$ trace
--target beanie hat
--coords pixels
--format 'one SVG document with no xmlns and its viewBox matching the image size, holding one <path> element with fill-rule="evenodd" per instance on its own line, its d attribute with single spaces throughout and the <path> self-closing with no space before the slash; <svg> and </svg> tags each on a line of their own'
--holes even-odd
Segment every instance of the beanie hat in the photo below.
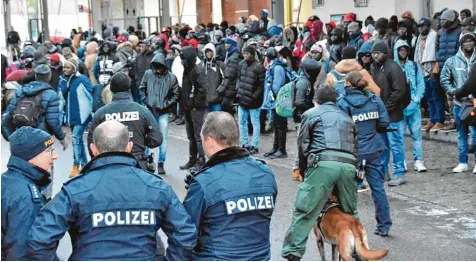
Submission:
<svg viewBox="0 0 476 262">
<path fill-rule="evenodd" d="M 227 44 L 236 45 L 237 43 L 237 41 L 234 41 L 236 40 L 230 37 L 227 37 L 225 40 L 225 44 Z"/>
<path fill-rule="evenodd" d="M 45 64 L 39 64 L 39 65 L 35 67 L 34 71 L 36 80 L 43 82 L 50 82 L 51 78 L 51 70 L 49 66 Z"/>
<path fill-rule="evenodd" d="M 49 134 L 42 130 L 34 128 L 28 126 L 24 126 L 15 131 L 9 138 L 10 144 L 10 148 L 11 154 L 19 158 L 23 159 L 27 161 L 35 157 L 41 153 L 45 150 L 53 145 L 54 141 L 53 137 Z"/>
<path fill-rule="evenodd" d="M 219 36 L 223 37 L 223 32 L 220 30 L 215 30 L 214 32 L 214 36 Z"/>
<path fill-rule="evenodd" d="M 466 33 L 461 36 L 459 42 L 461 46 L 466 40 L 471 40 L 476 43 L 476 36 L 472 33 Z"/>
<path fill-rule="evenodd" d="M 244 53 L 246 52 L 252 54 L 250 55 L 255 55 L 256 51 L 254 47 L 250 45 L 247 45 L 249 46 L 244 47 L 242 51 Z"/>
<path fill-rule="evenodd" d="M 360 27 L 358 23 L 357 22 L 353 22 L 349 24 L 348 27 L 348 32 L 354 32 L 359 31 Z"/>
<path fill-rule="evenodd" d="M 335 88 L 326 85 L 324 86 L 319 88 L 316 92 L 314 99 L 317 103 L 321 105 L 327 102 L 331 102 L 336 103 L 337 99 L 337 96 Z"/>
<path fill-rule="evenodd" d="M 78 62 L 75 58 L 71 58 L 67 60 L 63 63 L 65 64 L 69 64 L 73 66 L 75 72 L 77 71 L 78 67 Z"/>
<path fill-rule="evenodd" d="M 70 47 L 63 47 L 62 52 L 63 56 L 67 56 L 72 55 L 72 51 Z"/>
<path fill-rule="evenodd" d="M 12 81 L 19 83 L 21 83 L 22 79 L 28 72 L 28 70 L 17 70 L 9 74 L 6 78 L 6 80 L 7 82 Z"/>
<path fill-rule="evenodd" d="M 375 29 L 379 30 L 380 29 L 388 29 L 389 27 L 389 20 L 386 18 L 382 18 L 384 17 L 377 19 L 376 23 L 375 24 Z"/>
<path fill-rule="evenodd" d="M 445 10 L 442 14 L 440 18 L 442 20 L 447 20 L 451 22 L 454 22 L 456 18 L 456 15 L 454 11 L 450 9 L 446 9 L 448 10 Z"/>
<path fill-rule="evenodd" d="M 57 62 L 60 62 L 61 60 L 61 59 L 58 53 L 53 53 L 52 55 L 51 53 L 49 60 Z"/>
<path fill-rule="evenodd" d="M 122 72 L 118 72 L 112 76 L 110 83 L 110 88 L 111 92 L 115 93 L 122 92 L 128 92 L 130 89 L 130 85 L 131 81 L 130 77 L 126 74 Z"/>
<path fill-rule="evenodd" d="M 343 48 L 342 53 L 342 59 L 355 59 L 356 57 L 356 53 L 357 53 L 355 48 L 350 46 L 346 46 L 348 47 Z"/>
<path fill-rule="evenodd" d="M 387 42 L 383 40 L 379 40 L 374 43 L 372 47 L 372 52 L 381 52 L 387 54 L 389 53 L 389 48 Z"/>
<path fill-rule="evenodd" d="M 221 27 L 228 28 L 229 25 L 227 21 L 225 20 L 221 22 L 220 25 Z"/>
</svg>

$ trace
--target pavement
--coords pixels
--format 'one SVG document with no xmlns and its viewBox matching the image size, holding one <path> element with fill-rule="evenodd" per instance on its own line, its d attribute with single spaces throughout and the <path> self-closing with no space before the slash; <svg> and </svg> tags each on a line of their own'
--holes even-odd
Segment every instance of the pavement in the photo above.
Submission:
<svg viewBox="0 0 476 262">
<path fill-rule="evenodd" d="M 469 172 L 458 174 L 451 173 L 452 168 L 457 164 L 457 148 L 455 144 L 424 140 L 424 159 L 429 170 L 426 174 L 413 172 L 413 162 L 411 146 L 411 140 L 406 138 L 406 162 L 409 169 L 406 176 L 407 185 L 387 189 L 393 222 L 389 237 L 383 238 L 372 234 L 375 224 L 375 211 L 370 192 L 359 193 L 358 198 L 360 218 L 368 233 L 369 244 L 372 249 L 385 248 L 391 250 L 385 260 L 476 260 L 476 175 Z M 291 220 L 293 204 L 300 183 L 291 181 L 291 167 L 296 151 L 296 132 L 288 132 L 288 158 L 276 160 L 265 160 L 275 174 L 279 190 L 274 214 L 271 223 L 271 260 L 283 260 L 280 256 L 284 237 Z M 188 144 L 184 126 L 169 125 L 169 133 L 167 160 L 164 166 L 168 174 L 162 177 L 172 186 L 179 198 L 183 199 L 186 193 L 183 180 L 187 172 L 179 170 L 179 166 L 186 162 L 188 157 Z M 55 176 L 53 182 L 53 192 L 58 192 L 67 180 L 72 166 L 72 148 L 62 151 L 58 142 L 55 149 L 60 156 L 55 165 Z M 307 250 L 303 260 L 319 260 L 314 234 L 311 233 L 307 245 Z M 61 260 L 67 260 L 71 252 L 70 237 L 66 234 L 59 246 L 58 253 Z M 9 144 L 2 139 L 1 146 L 1 171 L 5 172 L 9 154 Z M 262 135 L 260 141 L 260 152 L 256 157 L 261 158 L 263 153 L 272 147 L 272 135 Z M 476 158 L 470 156 L 471 171 Z M 330 248 L 326 247 L 327 258 L 330 258 Z M 165 243 L 165 235 L 160 231 Z"/>
</svg>

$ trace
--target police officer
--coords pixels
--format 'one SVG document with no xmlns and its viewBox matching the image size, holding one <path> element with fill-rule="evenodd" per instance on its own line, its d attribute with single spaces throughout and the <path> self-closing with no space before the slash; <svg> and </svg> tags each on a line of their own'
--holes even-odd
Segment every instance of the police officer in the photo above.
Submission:
<svg viewBox="0 0 476 262">
<path fill-rule="evenodd" d="M 118 72 L 111 79 L 111 90 L 114 94 L 112 103 L 100 108 L 95 114 L 88 137 L 88 144 L 93 143 L 93 133 L 96 127 L 104 121 L 113 120 L 119 121 L 127 126 L 129 131 L 129 138 L 133 143 L 133 147 L 131 153 L 136 159 L 143 170 L 154 171 L 155 166 L 152 161 L 152 165 L 147 165 L 147 160 L 154 157 L 148 157 L 145 152 L 146 147 L 153 148 L 160 146 L 162 142 L 162 135 L 157 122 L 152 114 L 148 109 L 133 101 L 130 91 L 130 79 L 128 75 L 122 72 Z M 90 151 L 91 156 L 93 156 L 91 150 Z M 148 170 L 146 166 L 150 166 Z"/>
<path fill-rule="evenodd" d="M 197 231 L 189 216 L 171 187 L 159 178 L 139 169 L 135 158 L 130 154 L 133 144 L 129 140 L 129 132 L 126 126 L 116 121 L 105 121 L 94 130 L 91 148 L 95 157 L 81 171 L 80 175 L 68 181 L 50 203 L 44 207 L 33 224 L 29 233 L 28 251 L 27 258 L 31 260 L 57 260 L 56 251 L 59 241 L 68 230 L 73 244 L 71 260 L 157 260 L 156 249 L 156 232 L 161 228 L 168 237 L 168 246 L 166 258 L 170 260 L 190 260 L 192 250 L 196 243 Z"/>
<path fill-rule="evenodd" d="M 52 170 L 53 163 L 57 158 L 52 146 L 54 142 L 52 136 L 42 130 L 29 127 L 22 127 L 14 132 L 10 137 L 10 147 L 11 155 L 7 165 L 8 170 L 2 175 L 1 186 L 1 209 L 2 215 L 1 228 L 2 232 L 1 245 L 1 255 L 2 261 L 9 260 L 26 260 L 26 247 L 28 240 L 28 232 L 41 208 L 46 204 L 46 200 L 40 192 L 43 190 L 51 183 L 50 174 Z"/>
<path fill-rule="evenodd" d="M 193 260 L 233 260 L 237 261 L 270 260 L 270 221 L 274 210 L 277 193 L 277 186 L 274 174 L 265 164 L 251 157 L 247 150 L 239 147 L 239 135 L 238 126 L 232 115 L 224 112 L 211 112 L 206 116 L 201 132 L 201 136 L 205 153 L 209 159 L 204 166 L 189 182 L 188 193 L 184 201 L 184 205 L 200 232 L 197 245 L 193 252 Z"/>
<path fill-rule="evenodd" d="M 355 176 L 356 172 L 356 155 L 357 151 L 356 130 L 352 119 L 336 106 L 336 92 L 333 87 L 325 86 L 318 89 L 314 99 L 318 106 L 303 113 L 298 140 L 298 149 L 300 170 L 304 171 L 304 180 L 299 189 L 295 203 L 292 222 L 286 234 L 283 245 L 282 256 L 289 260 L 300 260 L 304 254 L 308 235 L 330 195 L 333 189 L 337 187 L 337 197 L 343 211 L 357 217 L 357 193 Z"/>
<path fill-rule="evenodd" d="M 346 75 L 345 80 L 346 89 L 345 87 L 346 96 L 338 100 L 338 106 L 346 113 L 351 116 L 356 125 L 358 132 L 358 163 L 365 172 L 365 176 L 370 186 L 376 211 L 377 228 L 373 233 L 386 237 L 392 224 L 387 196 L 384 187 L 384 174 L 381 162 L 381 154 L 386 147 L 379 133 L 386 130 L 390 122 L 386 108 L 381 99 L 374 94 L 363 90 L 368 84 L 357 71 L 352 71 Z"/>
</svg>

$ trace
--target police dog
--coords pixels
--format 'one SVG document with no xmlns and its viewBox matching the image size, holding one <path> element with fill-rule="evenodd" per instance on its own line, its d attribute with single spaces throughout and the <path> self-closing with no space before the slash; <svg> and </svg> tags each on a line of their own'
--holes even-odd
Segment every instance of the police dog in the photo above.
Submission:
<svg viewBox="0 0 476 262">
<path fill-rule="evenodd" d="M 332 260 L 337 262 L 337 250 L 339 253 L 339 257 L 346 261 L 352 260 L 353 256 L 358 260 L 376 260 L 381 259 L 387 255 L 389 251 L 387 249 L 379 250 L 370 250 L 368 244 L 367 234 L 365 229 L 361 223 L 354 217 L 341 211 L 338 205 L 328 209 L 320 223 L 321 232 L 317 223 L 312 227 L 317 240 L 318 249 L 321 256 L 321 260 L 325 262 L 324 243 L 325 242 L 332 245 Z M 332 194 L 329 200 L 336 203 L 338 199 Z"/>
</svg>

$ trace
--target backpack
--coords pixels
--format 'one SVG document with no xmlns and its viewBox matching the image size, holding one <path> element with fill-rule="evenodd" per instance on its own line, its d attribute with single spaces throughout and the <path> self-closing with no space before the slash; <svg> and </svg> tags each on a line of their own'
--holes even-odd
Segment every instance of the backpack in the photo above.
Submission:
<svg viewBox="0 0 476 262">
<path fill-rule="evenodd" d="M 276 102 L 276 113 L 282 117 L 284 117 L 288 118 L 292 117 L 295 109 L 294 105 L 294 101 L 295 91 L 296 82 L 295 80 L 286 84 L 282 87 L 280 89 L 277 95 Z"/>
<path fill-rule="evenodd" d="M 345 96 L 345 76 L 338 73 L 334 70 L 331 71 L 331 72 L 334 76 L 336 79 L 333 86 L 335 88 L 337 95 L 337 99 L 338 99 Z"/>
<path fill-rule="evenodd" d="M 22 97 L 17 103 L 12 116 L 12 122 L 15 127 L 18 128 L 25 126 L 36 127 L 38 126 L 40 118 L 42 117 L 45 112 L 45 110 L 41 107 L 42 95 L 45 90 L 43 90 L 34 95 Z"/>
</svg>

